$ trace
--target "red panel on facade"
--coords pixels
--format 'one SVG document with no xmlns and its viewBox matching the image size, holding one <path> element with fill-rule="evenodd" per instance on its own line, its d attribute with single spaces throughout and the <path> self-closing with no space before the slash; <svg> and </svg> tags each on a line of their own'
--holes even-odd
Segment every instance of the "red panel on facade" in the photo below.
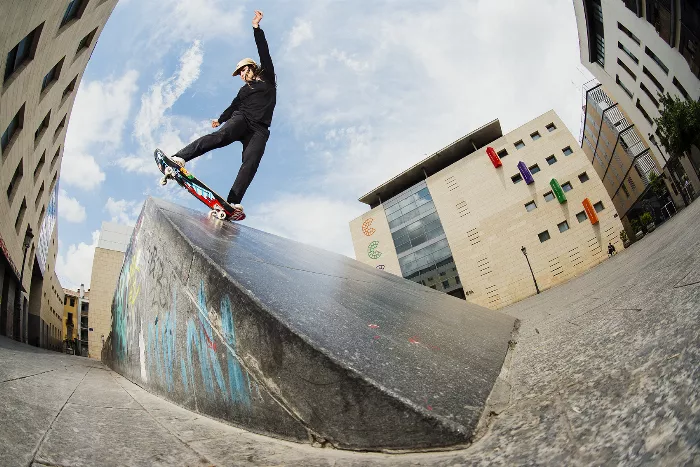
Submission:
<svg viewBox="0 0 700 467">
<path fill-rule="evenodd" d="M 582 203 L 585 211 L 592 225 L 593 224 L 597 224 L 599 221 L 597 214 L 592 204 L 588 198 L 585 198 Z"/>
<path fill-rule="evenodd" d="M 493 164 L 495 168 L 501 167 L 502 165 L 500 158 L 492 147 L 487 147 L 486 151 L 488 156 Z"/>
</svg>

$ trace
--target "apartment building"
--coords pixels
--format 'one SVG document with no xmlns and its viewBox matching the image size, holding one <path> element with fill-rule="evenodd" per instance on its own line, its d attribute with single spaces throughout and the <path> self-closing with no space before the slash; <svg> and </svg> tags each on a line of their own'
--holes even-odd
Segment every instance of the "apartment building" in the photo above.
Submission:
<svg viewBox="0 0 700 467">
<path fill-rule="evenodd" d="M 133 227 L 110 222 L 103 222 L 97 246 L 95 250 L 91 278 L 91 301 L 88 321 L 89 331 L 88 336 L 89 354 L 91 358 L 100 359 L 104 342 L 112 328 L 112 303 L 126 252 L 131 239 Z"/>
<path fill-rule="evenodd" d="M 56 254 L 49 254 L 49 245 L 54 246 L 56 235 L 56 199 L 66 131 L 77 89 L 100 33 L 118 0 L 8 0 L 0 2 L 0 217 L 0 288 L 2 292 L 0 304 L 0 334 L 44 347 L 64 336 L 61 321 L 62 298 L 52 303 L 42 300 L 45 292 L 63 290 L 54 274 Z"/>
<path fill-rule="evenodd" d="M 700 190 L 700 151 L 695 147 L 689 157 L 673 157 L 660 145 L 655 120 L 660 114 L 659 94 L 668 94 L 689 100 L 698 100 L 700 96 L 700 3 L 694 0 L 574 0 L 582 63 L 597 80 L 584 86 L 580 143 L 604 182 L 624 221 L 644 210 L 640 205 L 647 194 L 651 173 L 662 174 L 674 204 L 680 206 L 690 201 Z"/>
<path fill-rule="evenodd" d="M 499 121 L 495 120 L 442 149 L 358 199 L 370 207 L 369 211 L 349 223 L 357 260 L 441 291 L 493 309 L 497 309 L 575 277 L 607 258 L 607 247 L 611 242 L 619 252 L 622 247 L 619 235 L 623 227 L 605 187 L 574 138 L 553 110 L 504 135 Z"/>
</svg>

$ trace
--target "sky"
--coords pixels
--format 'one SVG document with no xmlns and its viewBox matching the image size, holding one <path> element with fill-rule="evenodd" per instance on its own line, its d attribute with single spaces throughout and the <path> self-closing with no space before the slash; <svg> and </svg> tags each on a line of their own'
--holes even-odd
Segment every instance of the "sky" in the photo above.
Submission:
<svg viewBox="0 0 700 467">
<path fill-rule="evenodd" d="M 236 63 L 245 56 L 258 60 L 251 23 L 256 8 L 265 14 L 261 24 L 268 41 L 278 80 L 277 102 L 267 147 L 257 174 L 243 200 L 248 226 L 354 257 L 348 222 L 370 209 L 356 199 L 441 148 L 497 117 L 505 134 L 553 108 L 574 135 L 578 135 L 581 116 L 581 85 L 593 78 L 581 64 L 572 0 L 419 0 L 120 0 L 100 37 L 79 88 L 67 131 L 58 202 L 59 253 L 56 268 L 63 287 L 89 286 L 94 251 L 103 221 L 133 225 L 147 196 L 164 198 L 204 212 L 208 209 L 173 182 L 162 188 L 152 154 L 157 146 L 171 155 L 195 138 L 212 131 L 209 120 L 217 118 L 235 96 L 243 82 L 231 76 Z M 187 164 L 189 169 L 217 192 L 226 196 L 241 163 L 241 143 L 234 143 Z"/>
</svg>

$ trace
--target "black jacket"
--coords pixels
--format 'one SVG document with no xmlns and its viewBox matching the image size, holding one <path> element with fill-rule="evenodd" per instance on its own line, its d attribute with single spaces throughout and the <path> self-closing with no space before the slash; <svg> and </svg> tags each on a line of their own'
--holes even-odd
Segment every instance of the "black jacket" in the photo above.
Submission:
<svg viewBox="0 0 700 467">
<path fill-rule="evenodd" d="M 260 76 L 261 80 L 256 80 L 243 85 L 229 107 L 222 113 L 218 120 L 222 124 L 226 121 L 237 111 L 241 113 L 249 120 L 270 127 L 276 100 L 276 81 L 273 64 L 263 30 L 259 28 L 254 28 L 254 36 L 258 51 L 262 71 Z"/>
</svg>

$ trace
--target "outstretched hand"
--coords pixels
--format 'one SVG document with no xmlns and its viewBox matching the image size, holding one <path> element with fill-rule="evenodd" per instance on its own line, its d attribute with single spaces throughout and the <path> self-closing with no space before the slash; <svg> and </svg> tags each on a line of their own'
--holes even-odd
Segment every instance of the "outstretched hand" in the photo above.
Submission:
<svg viewBox="0 0 700 467">
<path fill-rule="evenodd" d="M 212 120 L 211 124 L 212 126 L 212 128 L 217 128 L 220 124 L 218 120 Z"/>
<path fill-rule="evenodd" d="M 263 15 L 262 11 L 258 10 L 255 10 L 255 16 L 252 21 L 252 25 L 254 28 L 258 28 L 259 24 L 263 17 Z"/>
</svg>

